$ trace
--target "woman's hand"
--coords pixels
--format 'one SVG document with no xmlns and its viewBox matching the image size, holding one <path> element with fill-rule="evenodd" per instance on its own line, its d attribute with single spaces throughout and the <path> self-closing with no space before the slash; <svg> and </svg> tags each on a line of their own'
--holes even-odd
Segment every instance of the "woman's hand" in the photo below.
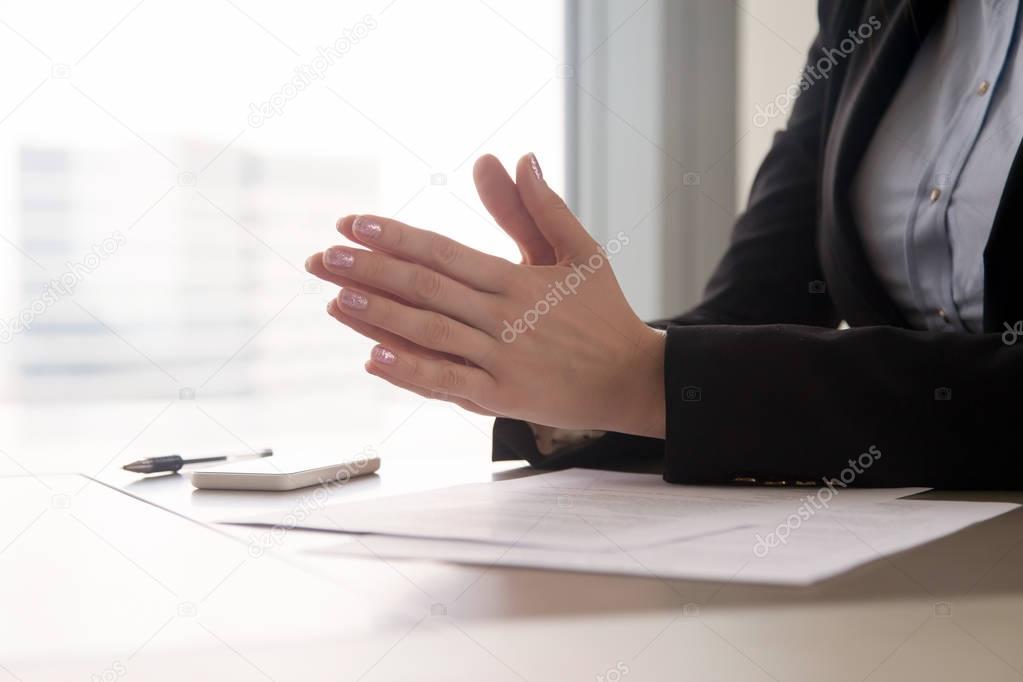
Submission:
<svg viewBox="0 0 1023 682">
<path fill-rule="evenodd" d="M 485 157 L 476 166 L 477 187 L 486 207 L 521 248 L 524 263 L 518 265 L 472 249 L 440 235 L 377 216 L 349 216 L 338 222 L 341 233 L 370 250 L 336 246 L 308 259 L 310 272 L 344 287 L 327 311 L 342 323 L 379 342 L 365 368 L 371 373 L 417 394 L 446 399 L 479 413 L 509 416 L 551 426 L 608 430 L 658 437 L 664 437 L 663 335 L 640 321 L 627 304 L 607 259 L 630 243 L 623 233 L 602 248 L 588 235 L 558 195 L 544 181 L 534 156 L 520 159 L 514 184 L 493 157 Z"/>
</svg>

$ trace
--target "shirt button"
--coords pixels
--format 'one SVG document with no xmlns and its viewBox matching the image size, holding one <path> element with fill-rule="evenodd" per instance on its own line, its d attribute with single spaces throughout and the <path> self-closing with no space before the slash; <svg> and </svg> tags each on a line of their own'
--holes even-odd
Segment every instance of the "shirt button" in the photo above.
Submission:
<svg viewBox="0 0 1023 682">
<path fill-rule="evenodd" d="M 929 196 L 930 202 L 933 203 L 937 202 L 941 195 L 941 189 L 936 187 L 931 189 Z"/>
<path fill-rule="evenodd" d="M 982 80 L 979 85 L 976 92 L 978 96 L 984 96 L 989 90 L 990 84 L 988 80 Z"/>
</svg>

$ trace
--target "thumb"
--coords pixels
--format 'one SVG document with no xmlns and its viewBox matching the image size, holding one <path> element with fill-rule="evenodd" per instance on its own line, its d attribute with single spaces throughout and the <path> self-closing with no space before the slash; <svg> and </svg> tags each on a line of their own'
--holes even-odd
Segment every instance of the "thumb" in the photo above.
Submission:
<svg viewBox="0 0 1023 682">
<path fill-rule="evenodd" d="M 534 154 L 530 153 L 520 159 L 516 169 L 516 183 L 524 204 L 540 231 L 555 250 L 558 260 L 569 260 L 578 256 L 591 254 L 598 249 L 595 241 L 591 238 L 560 196 L 549 187 L 544 179 L 539 163 Z"/>
<path fill-rule="evenodd" d="M 498 159 L 491 155 L 484 155 L 477 160 L 473 169 L 473 176 L 478 194 L 484 206 L 501 228 L 514 240 L 522 254 L 524 262 L 531 265 L 549 265 L 555 262 L 554 250 L 537 227 L 522 201 L 515 183 Z"/>
</svg>

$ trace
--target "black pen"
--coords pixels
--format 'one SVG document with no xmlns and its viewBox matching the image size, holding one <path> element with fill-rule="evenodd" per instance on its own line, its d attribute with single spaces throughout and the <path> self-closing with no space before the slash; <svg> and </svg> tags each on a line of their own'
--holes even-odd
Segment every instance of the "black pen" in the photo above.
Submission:
<svg viewBox="0 0 1023 682">
<path fill-rule="evenodd" d="M 256 452 L 239 454 L 186 459 L 176 454 L 143 459 L 123 466 L 123 470 L 146 474 L 160 472 L 176 472 L 185 465 L 199 463 L 230 461 L 271 456 L 274 452 L 268 448 Z"/>
</svg>

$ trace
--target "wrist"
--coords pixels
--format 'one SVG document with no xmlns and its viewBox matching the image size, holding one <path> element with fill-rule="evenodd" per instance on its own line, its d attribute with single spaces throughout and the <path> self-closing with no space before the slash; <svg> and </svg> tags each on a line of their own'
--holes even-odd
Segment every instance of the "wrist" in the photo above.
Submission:
<svg viewBox="0 0 1023 682">
<path fill-rule="evenodd" d="M 655 438 L 664 438 L 666 430 L 665 417 L 666 412 L 664 386 L 664 358 L 666 343 L 666 332 L 644 326 L 644 332 L 641 336 L 634 357 L 634 361 L 624 368 L 623 390 L 615 401 L 618 405 L 621 425 L 613 429 L 623 433 Z"/>
</svg>

